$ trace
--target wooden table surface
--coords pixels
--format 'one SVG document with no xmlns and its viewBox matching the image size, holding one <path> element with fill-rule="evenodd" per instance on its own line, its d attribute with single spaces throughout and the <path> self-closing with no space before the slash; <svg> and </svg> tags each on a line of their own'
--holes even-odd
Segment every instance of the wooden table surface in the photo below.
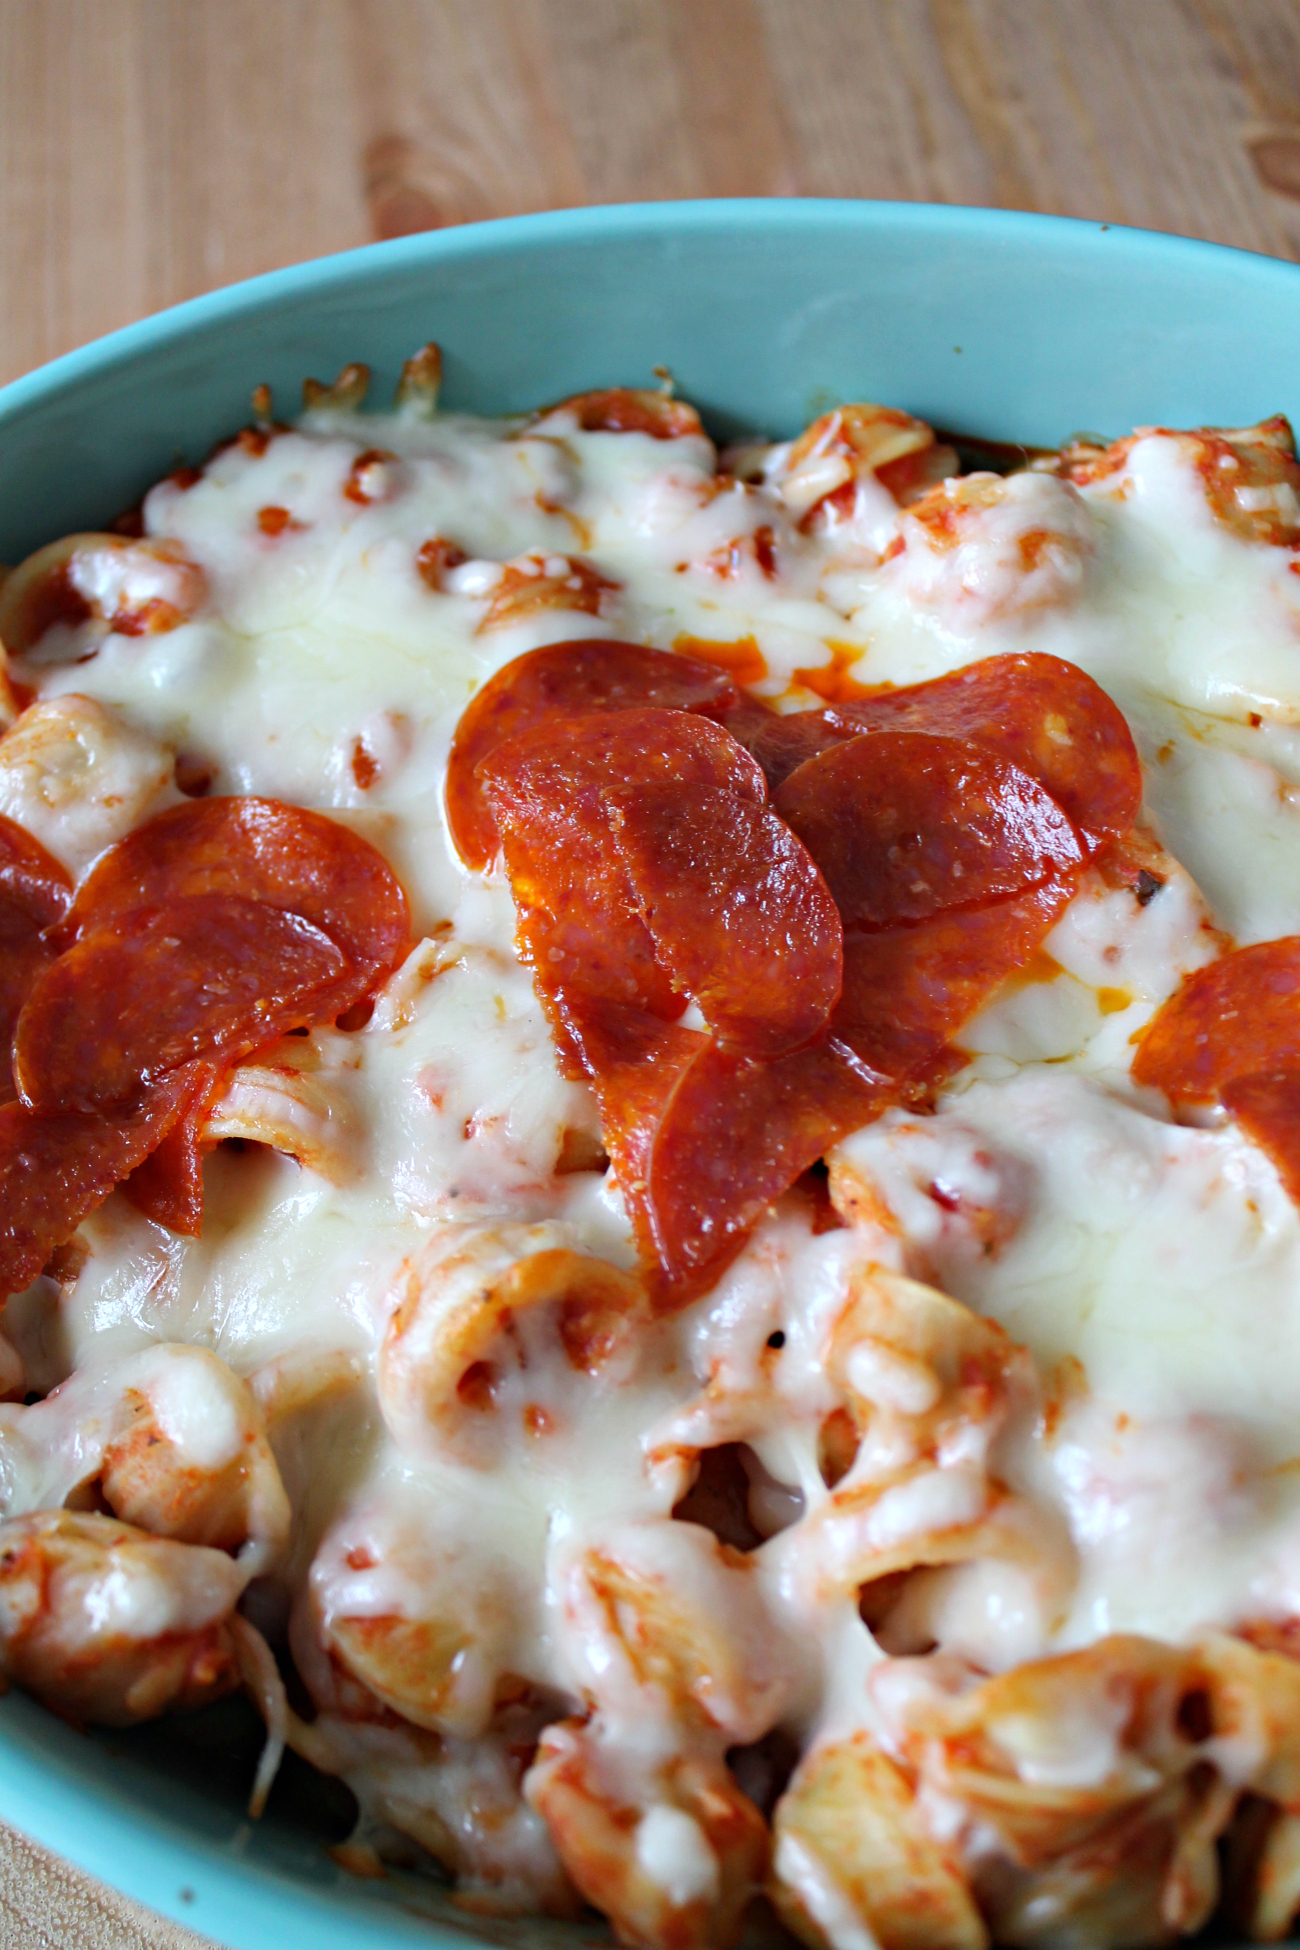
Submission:
<svg viewBox="0 0 1300 1950">
<path fill-rule="evenodd" d="M 819 195 L 916 199 L 1042 210 L 1170 230 L 1300 260 L 1300 0 L 0 0 L 0 381 L 167 304 L 276 266 L 415 230 L 560 205 L 710 195 Z M 0 1830 L 0 1944 L 64 1950 L 173 1950 L 198 1944 Z"/>
</svg>

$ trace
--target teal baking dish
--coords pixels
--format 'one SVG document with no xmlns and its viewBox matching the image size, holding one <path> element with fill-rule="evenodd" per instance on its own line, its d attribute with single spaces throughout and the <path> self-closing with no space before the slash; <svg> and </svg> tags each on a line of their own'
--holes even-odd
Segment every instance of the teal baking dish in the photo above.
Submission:
<svg viewBox="0 0 1300 1950">
<path fill-rule="evenodd" d="M 50 536 L 101 524 L 177 463 L 196 459 L 247 419 L 251 386 L 268 381 L 287 416 L 305 374 L 329 379 L 350 358 L 370 363 L 381 400 L 409 352 L 431 337 L 443 346 L 448 405 L 503 413 L 599 386 L 648 383 L 664 367 L 718 433 L 788 434 L 837 401 L 862 397 L 904 407 L 943 427 L 1000 439 L 1052 445 L 1079 429 L 1117 436 L 1139 423 L 1246 425 L 1276 411 L 1300 415 L 1300 267 L 1194 242 L 1080 222 L 1002 212 L 864 203 L 781 200 L 650 205 L 551 213 L 414 237 L 279 272 L 179 307 L 61 359 L 0 392 L 0 558 L 14 561 Z M 223 1762 L 214 1723 L 169 1735 L 83 1736 L 16 1694 L 0 1702 L 0 1816 L 134 1896 L 238 1950 L 309 1941 L 317 1950 L 481 1941 L 523 1945 L 603 1940 L 601 1929 L 496 1922 L 451 1911 L 435 1885 L 404 1876 L 358 1882 L 326 1853 L 334 1807 L 316 1828 L 286 1792 L 261 1825 L 244 1819 L 239 1769 Z"/>
</svg>

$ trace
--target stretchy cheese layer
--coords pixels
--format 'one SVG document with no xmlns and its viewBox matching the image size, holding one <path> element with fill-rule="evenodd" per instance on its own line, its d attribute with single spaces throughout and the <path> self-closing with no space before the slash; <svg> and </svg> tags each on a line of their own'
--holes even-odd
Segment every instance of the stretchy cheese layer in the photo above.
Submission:
<svg viewBox="0 0 1300 1950">
<path fill-rule="evenodd" d="M 288 1539 L 244 1593 L 244 1613 L 293 1652 L 321 1711 L 305 1749 L 352 1784 L 369 1841 L 413 1836 L 488 1904 L 562 1909 L 570 1857 L 553 1796 L 520 1797 L 499 1727 L 511 1684 L 549 1719 L 597 1712 L 606 1802 L 636 1810 L 635 1874 L 684 1913 L 722 1900 L 728 1856 L 686 1791 L 647 1788 L 718 1733 L 709 1765 L 781 1728 L 807 1753 L 862 1734 L 897 1758 L 908 1703 L 1124 1632 L 1174 1643 L 1300 1613 L 1300 1216 L 1266 1156 L 1221 1115 L 1186 1124 L 1129 1075 L 1135 1037 L 1190 971 L 1237 946 L 1300 930 L 1300 557 L 1216 513 L 1188 444 L 1155 432 L 1091 483 L 1028 470 L 961 515 L 957 545 L 943 547 L 868 474 L 839 519 L 807 522 L 781 450 L 746 456 L 747 483 L 724 478 L 705 436 L 582 430 L 572 413 L 526 423 L 321 409 L 148 494 L 143 527 L 204 572 L 205 594 L 176 627 L 137 634 L 56 621 L 12 665 L 36 701 L 0 745 L 0 807 L 76 875 L 200 773 L 210 794 L 258 794 L 325 811 L 376 844 L 407 889 L 416 945 L 362 1026 L 291 1038 L 238 1069 L 213 1117 L 207 1162 L 202 1237 L 180 1238 L 114 1193 L 3 1319 L 39 1405 L 0 1409 L 0 1478 L 7 1517 L 57 1507 L 87 1479 L 122 1390 L 146 1388 L 175 1445 L 201 1469 L 222 1468 L 240 1434 L 237 1410 L 176 1348 L 205 1348 L 253 1386 L 290 1504 Z M 837 1227 L 799 1187 L 772 1210 L 713 1289 L 588 1375 L 539 1316 L 487 1410 L 457 1399 L 437 1418 L 390 1322 L 412 1282 L 471 1295 L 525 1253 L 571 1246 L 630 1271 L 636 1252 L 589 1088 L 563 1077 L 516 933 L 505 868 L 471 873 L 449 843 L 442 793 L 455 723 L 485 678 L 541 644 L 609 636 L 714 659 L 779 709 L 805 709 L 857 685 L 912 684 L 1004 652 L 1045 651 L 1083 667 L 1124 711 L 1144 760 L 1144 824 L 1167 853 L 1143 898 L 1091 869 L 1040 953 L 960 1033 L 965 1063 L 928 1114 L 895 1108 L 828 1156 Z M 920 1462 L 895 1469 L 890 1446 L 937 1398 L 930 1368 L 876 1325 L 854 1345 L 842 1322 L 876 1267 L 901 1307 L 920 1281 L 1006 1330 L 1002 1410 L 963 1409 Z M 741 1557 L 674 1513 L 705 1451 L 743 1443 L 755 1544 Z M 776 1857 L 809 1942 L 868 1945 L 871 1921 L 793 1828 Z M 1043 1731 L 1023 1779 L 1101 1783 L 1119 1766 L 1119 1724 L 1076 1712 Z M 421 1722 L 361 1626 L 432 1622 L 454 1648 Z M 848 1475 L 827 1464 L 828 1426 L 849 1397 L 874 1406 Z M 983 1847 L 954 1787 L 925 1817 L 968 1866 Z M 162 1601 L 147 1579 L 114 1590 L 140 1637 Z M 553 600 L 512 608 L 501 592 L 536 581 Z M 964 1534 L 950 1561 L 914 1540 Z M 638 1637 L 637 1592 L 660 1622 Z M 455 544 L 429 573 L 431 537 Z"/>
</svg>

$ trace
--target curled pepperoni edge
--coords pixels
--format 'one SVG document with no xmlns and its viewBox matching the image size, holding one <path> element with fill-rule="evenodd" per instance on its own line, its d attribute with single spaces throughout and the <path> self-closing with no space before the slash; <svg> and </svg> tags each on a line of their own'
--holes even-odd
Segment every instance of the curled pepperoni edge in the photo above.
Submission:
<svg viewBox="0 0 1300 1950">
<path fill-rule="evenodd" d="M 615 886 L 620 858 L 630 869 L 631 893 L 661 932 L 651 943 L 683 987 L 693 987 L 697 972 L 672 950 L 689 918 L 655 913 L 654 868 L 662 833 L 653 822 L 633 835 L 638 805 L 670 815 L 674 798 L 689 828 L 699 801 L 719 797 L 744 825 L 771 823 L 779 864 L 790 868 L 819 922 L 827 978 L 798 1004 L 803 1013 L 777 1041 L 806 1043 L 823 1025 L 839 990 L 839 920 L 825 884 L 799 841 L 768 807 L 760 771 L 724 729 L 654 709 L 610 723 L 601 715 L 533 728 L 502 744 L 481 766 L 502 832 L 520 915 L 521 932 L 534 964 L 537 988 L 564 1049 L 595 1086 L 611 1153 L 645 1257 L 671 1269 L 677 1305 L 693 1265 L 706 1256 L 716 1278 L 718 1241 L 705 1253 L 656 1233 L 654 1206 L 643 1196 L 655 1141 L 676 1079 L 721 1044 L 718 1035 L 683 1029 L 672 1021 L 681 1006 L 650 1008 L 646 983 L 631 1000 L 593 991 L 592 968 L 548 945 L 550 925 L 571 894 L 567 875 L 578 860 L 579 897 L 595 885 L 591 933 L 614 918 L 609 951 L 617 956 L 627 923 L 641 918 Z M 635 754 L 653 755 L 656 781 L 638 792 L 625 784 Z M 578 838 L 566 846 L 563 832 L 577 798 L 584 817 Z M 660 1171 L 677 1129 L 669 1118 L 659 1150 Z M 719 1248 L 729 1256 L 743 1242 L 732 1225 Z M 823 1122 L 814 1145 L 823 1149 L 831 1134 Z M 762 1070 L 751 1062 L 737 1073 L 752 1078 Z M 743 1146 L 747 1133 L 736 1129 L 731 1144 Z M 725 1058 L 745 1066 L 743 1051 Z M 807 1161 L 801 1156 L 792 1168 L 796 1177 Z M 760 1196 L 775 1195 L 765 1180 Z"/>
<path fill-rule="evenodd" d="M 948 910 L 912 926 L 846 935 L 844 990 L 831 1027 L 867 1065 L 892 1081 L 896 1103 L 923 1105 L 938 1086 L 969 1060 L 955 1044 L 961 1032 L 1010 975 L 1030 961 L 1063 912 L 1074 891 L 1074 880 L 1050 881 L 1009 900 L 974 909 Z"/>
<path fill-rule="evenodd" d="M 1140 761 L 1127 721 L 1107 693 L 1078 666 L 1043 652 L 997 654 L 926 682 L 849 703 L 833 704 L 822 714 L 831 730 L 851 735 L 887 730 L 915 730 L 960 737 L 1020 767 L 1054 798 L 1088 842 L 1090 852 L 1127 831 L 1137 816 L 1143 795 Z"/>
<path fill-rule="evenodd" d="M 0 896 L 23 907 L 42 928 L 50 927 L 61 921 L 71 904 L 73 892 L 72 881 L 64 868 L 24 827 L 0 814 Z"/>
<path fill-rule="evenodd" d="M 345 957 L 331 937 L 299 915 L 266 904 L 227 895 L 183 896 L 164 906 L 118 915 L 110 926 L 84 935 L 44 971 L 25 1003 L 14 1034 L 13 1061 L 18 1092 L 27 1108 L 51 1113 L 105 1111 L 132 1101 L 143 1087 L 186 1062 L 206 1058 L 232 1062 L 292 1029 L 328 1018 L 337 998 L 356 986 Z"/>
<path fill-rule="evenodd" d="M 516 733 L 481 760 L 478 767 L 501 837 L 516 903 L 522 953 L 534 968 L 536 989 L 551 1021 L 565 1066 L 582 1065 L 571 1036 L 553 999 L 567 985 L 672 1021 L 686 1006 L 661 962 L 613 839 L 609 809 L 629 778 L 649 773 L 653 781 L 688 786 L 693 790 L 725 789 L 757 806 L 765 799 L 761 770 L 725 730 L 694 714 L 656 707 L 549 720 Z"/>
<path fill-rule="evenodd" d="M 657 1276 L 650 1279 L 652 1298 L 659 1312 L 673 1312 L 713 1285 L 739 1252 L 760 1218 L 832 1144 L 882 1113 L 898 1098 L 885 1079 L 874 1074 L 845 1041 L 830 1033 L 797 1050 L 757 1059 L 727 1049 L 714 1037 L 679 1076 L 648 1148 L 644 1224 L 654 1243 Z M 725 1191 L 716 1185 L 720 1165 L 725 1175 Z"/>
<path fill-rule="evenodd" d="M 1189 974 L 1146 1025 L 1131 1068 L 1135 1082 L 1160 1089 L 1175 1103 L 1211 1103 L 1221 1101 L 1224 1088 L 1242 1077 L 1300 1066 L 1300 936 L 1290 936 L 1237 948 Z"/>
<path fill-rule="evenodd" d="M 713 1285 L 740 1251 L 757 1220 L 832 1143 L 895 1101 L 885 1079 L 875 1076 L 842 1041 L 830 1035 L 776 1058 L 752 1058 L 723 1048 L 715 1036 L 658 1021 L 642 1011 L 571 995 L 559 998 L 571 1037 L 582 1049 L 601 1110 L 603 1134 L 646 1270 L 647 1288 L 657 1313 L 673 1314 Z M 727 1198 L 722 1206 L 708 1200 L 721 1160 Z"/>
<path fill-rule="evenodd" d="M 1246 1135 L 1263 1150 L 1274 1165 L 1292 1202 L 1300 1207 L 1300 1066 L 1267 1073 L 1259 1073 L 1235 1079 L 1224 1087 L 1222 1098 L 1223 1106 Z"/>
<path fill-rule="evenodd" d="M 761 701 L 746 696 L 723 720 L 761 763 L 773 794 L 800 764 L 845 739 L 888 731 L 908 731 L 962 738 L 1020 767 L 1057 801 L 1093 852 L 1128 832 L 1139 812 L 1143 792 L 1140 760 L 1127 722 L 1108 694 L 1077 666 L 1047 653 L 1007 653 L 994 655 L 917 685 L 880 690 L 875 696 L 784 715 L 771 712 Z"/>
<path fill-rule="evenodd" d="M 576 639 L 546 646 L 515 658 L 485 682 L 462 714 L 453 737 L 446 778 L 445 801 L 451 838 L 465 865 L 480 871 L 490 866 L 499 846 L 497 828 L 478 768 L 504 741 L 555 718 L 661 706 L 717 716 L 739 704 L 740 694 L 733 680 L 717 667 L 683 655 L 613 639 Z M 666 692 L 672 701 L 660 706 Z"/>
<path fill-rule="evenodd" d="M 183 1237 L 201 1237 L 203 1206 L 202 1161 L 211 1146 L 201 1136 L 212 1109 L 225 1088 L 230 1071 L 223 1065 L 199 1060 L 188 1066 L 193 1080 L 176 1119 L 155 1148 L 134 1169 L 121 1185 L 124 1195 L 144 1217 Z"/>
<path fill-rule="evenodd" d="M 383 856 L 364 839 L 327 817 L 267 799 L 198 801 L 172 808 L 136 829 L 96 864 L 74 900 L 66 874 L 18 827 L 28 858 L 39 856 L 53 869 L 49 937 L 74 945 L 85 929 L 131 912 L 145 886 L 164 894 L 178 885 L 193 891 L 228 884 L 251 849 L 267 904 L 292 915 L 305 905 L 332 920 L 345 942 L 330 938 L 346 961 L 352 948 L 355 962 L 339 981 L 316 994 L 307 1022 L 331 1022 L 369 995 L 400 961 L 409 943 L 409 913 L 404 893 Z M 118 1183 L 130 1178 L 186 1114 L 196 1120 L 214 1065 L 200 1058 L 183 1064 L 142 1087 L 135 1104 L 114 1112 L 65 1110 L 38 1112 L 16 1102 L 0 1103 L 0 1188 L 6 1212 L 0 1224 L 0 1281 L 11 1280 L 10 1293 L 29 1283 L 49 1256 Z M 268 871 L 267 853 L 286 832 L 299 839 L 325 836 L 327 850 L 351 869 L 343 878 L 368 896 L 371 927 L 340 927 L 324 890 L 308 874 L 296 904 L 284 899 L 285 888 Z M 163 1201 L 197 1233 L 202 1213 L 195 1200 L 200 1157 L 196 1128 L 179 1146 L 169 1174 L 165 1158 L 152 1187 L 147 1173 L 139 1189 L 144 1203 Z M 254 1047 L 299 1023 L 261 1024 Z M 61 1208 L 42 1181 L 42 1160 L 48 1161 L 52 1187 L 65 1193 Z"/>
<path fill-rule="evenodd" d="M 164 905 L 169 899 L 220 892 L 261 902 L 297 915 L 327 933 L 357 970 L 375 977 L 392 971 L 409 944 L 410 920 L 407 899 L 386 859 L 368 840 L 327 815 L 255 795 L 195 799 L 168 808 L 135 829 L 94 864 L 56 936 L 61 947 L 133 910 Z"/>
<path fill-rule="evenodd" d="M 1025 770 L 966 739 L 911 731 L 881 730 L 846 740 L 808 760 L 774 794 L 775 808 L 804 843 L 824 875 L 840 909 L 846 931 L 914 924 L 957 909 L 981 910 L 1052 880 L 1078 876 L 1087 855 L 1078 833 L 1055 799 Z"/>
<path fill-rule="evenodd" d="M 72 900 L 72 881 L 60 863 L 19 824 L 0 814 L 0 1052 L 0 1106 L 18 1095 L 12 1075 L 11 1049 L 15 1027 L 30 992 L 58 952 L 46 938 L 46 931 L 62 920 Z"/>
<path fill-rule="evenodd" d="M 1272 1161 L 1292 1202 L 1300 1206 L 1300 936 L 1288 936 L 1235 949 L 1190 974 L 1146 1026 L 1131 1069 L 1135 1081 L 1161 1090 L 1175 1107 L 1218 1102 L 1239 1127 Z"/>
<path fill-rule="evenodd" d="M 0 1295 L 22 1291 L 36 1278 L 52 1254 L 158 1144 L 181 1113 L 195 1082 L 192 1067 L 187 1065 L 154 1085 L 135 1109 L 117 1116 L 51 1115 L 31 1112 L 16 1101 L 0 1109 Z"/>
<path fill-rule="evenodd" d="M 614 851 L 625 866 L 640 913 L 676 994 L 693 998 L 719 1042 L 740 1052 L 776 1056 L 807 1043 L 823 1029 L 839 996 L 842 982 L 842 933 L 839 910 L 807 848 L 771 807 L 722 789 L 653 787 L 646 790 L 620 789 L 609 801 Z M 701 917 L 719 916 L 713 939 L 701 942 Z"/>
</svg>

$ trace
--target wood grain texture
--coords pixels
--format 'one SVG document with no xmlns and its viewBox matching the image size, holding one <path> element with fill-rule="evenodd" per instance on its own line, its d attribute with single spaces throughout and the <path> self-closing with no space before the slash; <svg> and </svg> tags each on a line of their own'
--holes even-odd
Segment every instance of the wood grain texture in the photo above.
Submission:
<svg viewBox="0 0 1300 1950">
<path fill-rule="evenodd" d="M 717 194 L 822 194 L 1001 204 L 1170 229 L 1300 259 L 1300 4 L 1295 0 L 0 0 L 0 379 L 175 300 L 274 266 L 410 230 L 562 204 Z"/>
<path fill-rule="evenodd" d="M 704 195 L 831 195 L 1007 205 L 1168 229 L 1300 260 L 1300 0 L 0 0 L 0 380 L 166 304 L 280 265 L 412 230 L 559 205 Z M 175 1950 L 198 1940 L 149 1918 L 0 1830 L 0 1944 L 67 1950 Z"/>
</svg>

